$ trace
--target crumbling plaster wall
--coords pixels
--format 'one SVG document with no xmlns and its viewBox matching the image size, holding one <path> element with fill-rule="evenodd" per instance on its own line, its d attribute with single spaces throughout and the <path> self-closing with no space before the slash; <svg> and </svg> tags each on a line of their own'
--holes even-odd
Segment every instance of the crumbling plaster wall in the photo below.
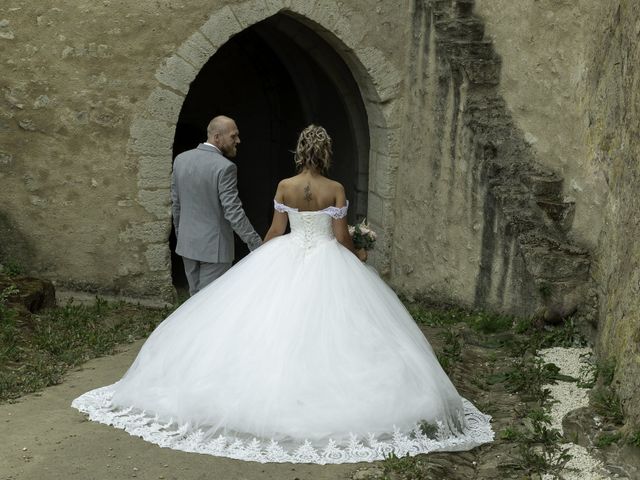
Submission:
<svg viewBox="0 0 640 480">
<path fill-rule="evenodd" d="M 575 201 L 576 207 L 571 236 L 591 251 L 594 260 L 591 271 L 599 296 L 598 340 L 602 361 L 612 357 L 617 364 L 616 383 L 630 423 L 637 427 L 640 423 L 640 253 L 637 240 L 640 235 L 640 75 L 638 68 L 640 61 L 640 15 L 633 0 L 579 1 L 540 0 L 535 2 L 514 2 L 507 0 L 476 0 L 476 11 L 485 21 L 487 36 L 492 39 L 503 62 L 500 90 L 514 119 L 536 151 L 538 160 L 561 174 L 565 181 L 564 194 Z"/>
<path fill-rule="evenodd" d="M 497 52 L 496 45 L 486 34 L 485 20 L 475 12 L 473 0 L 429 0 L 414 2 L 410 57 L 406 70 L 407 92 L 402 160 L 399 164 L 396 206 L 396 227 L 393 244 L 391 281 L 403 294 L 519 315 L 539 315 L 556 321 L 579 308 L 588 286 L 589 256 L 569 235 L 575 204 L 565 199 L 562 191 L 563 179 L 556 171 L 538 160 L 535 148 L 529 143 L 503 94 L 501 69 L 507 61 Z"/>
<path fill-rule="evenodd" d="M 514 120 L 536 152 L 538 161 L 559 173 L 564 180 L 564 193 L 567 200 L 575 201 L 575 217 L 570 234 L 575 241 L 592 251 L 596 245 L 602 222 L 603 204 L 606 198 L 606 183 L 602 172 L 589 161 L 593 154 L 586 140 L 589 126 L 588 105 L 585 95 L 585 83 L 591 67 L 588 51 L 609 7 L 598 1 L 549 0 L 527 1 L 499 0 L 476 0 L 475 11 L 484 21 L 486 37 L 493 41 L 496 51 L 503 61 L 499 90 Z"/>
</svg>

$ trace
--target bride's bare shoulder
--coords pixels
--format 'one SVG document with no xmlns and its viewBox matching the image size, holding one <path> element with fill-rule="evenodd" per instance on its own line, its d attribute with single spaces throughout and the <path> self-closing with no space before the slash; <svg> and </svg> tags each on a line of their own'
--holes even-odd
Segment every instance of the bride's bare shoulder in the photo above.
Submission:
<svg viewBox="0 0 640 480">
<path fill-rule="evenodd" d="M 345 190 L 343 185 L 339 182 L 334 180 L 329 179 L 330 185 L 336 194 L 340 194 L 340 193 L 344 194 Z"/>
</svg>

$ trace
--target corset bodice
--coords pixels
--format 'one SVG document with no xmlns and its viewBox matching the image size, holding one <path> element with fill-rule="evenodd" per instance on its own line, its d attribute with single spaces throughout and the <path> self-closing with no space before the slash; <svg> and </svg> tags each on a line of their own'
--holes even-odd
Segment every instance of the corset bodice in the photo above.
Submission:
<svg viewBox="0 0 640 480">
<path fill-rule="evenodd" d="M 291 236 L 303 247 L 308 250 L 323 242 L 334 238 L 331 220 L 331 216 L 318 212 L 289 212 L 289 219 L 291 231 Z"/>
<path fill-rule="evenodd" d="M 312 211 L 298 211 L 297 209 L 289 207 L 274 200 L 274 207 L 277 211 L 284 212 L 288 214 L 291 231 L 290 236 L 301 246 L 307 250 L 309 250 L 326 241 L 334 239 L 334 235 L 332 225 L 332 218 L 342 218 L 347 215 L 348 204 L 344 207 L 339 208 L 331 206 L 322 210 Z"/>
</svg>

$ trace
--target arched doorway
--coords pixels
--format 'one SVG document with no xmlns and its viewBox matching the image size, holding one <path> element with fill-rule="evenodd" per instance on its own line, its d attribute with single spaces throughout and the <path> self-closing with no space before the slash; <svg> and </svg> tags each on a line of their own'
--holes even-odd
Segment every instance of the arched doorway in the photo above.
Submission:
<svg viewBox="0 0 640 480">
<path fill-rule="evenodd" d="M 214 115 L 226 114 L 237 121 L 242 139 L 237 158 L 239 191 L 247 214 L 259 234 L 264 235 L 270 223 L 272 212 L 272 198 L 279 180 L 294 173 L 292 152 L 298 134 L 308 123 L 317 123 L 326 127 L 334 142 L 334 164 L 329 175 L 344 184 L 351 203 L 350 218 L 351 223 L 367 214 L 369 139 L 367 114 L 356 82 L 346 64 L 334 49 L 292 13 L 280 13 L 254 25 L 234 36 L 217 51 L 202 68 L 190 87 L 181 110 L 174 137 L 173 156 L 194 147 L 206 139 L 206 125 Z M 185 284 L 181 259 L 174 254 L 175 240 L 172 232 L 171 240 L 173 283 L 179 287 Z M 236 260 L 247 254 L 246 246 L 236 241 Z"/>
</svg>

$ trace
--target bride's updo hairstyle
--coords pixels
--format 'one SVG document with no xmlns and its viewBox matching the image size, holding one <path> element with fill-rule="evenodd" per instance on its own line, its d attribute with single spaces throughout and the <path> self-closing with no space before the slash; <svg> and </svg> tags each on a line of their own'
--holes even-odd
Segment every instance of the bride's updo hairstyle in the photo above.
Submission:
<svg viewBox="0 0 640 480">
<path fill-rule="evenodd" d="M 332 148 L 332 140 L 324 128 L 312 124 L 305 128 L 300 134 L 296 148 L 294 157 L 296 166 L 299 171 L 308 168 L 323 173 L 327 171 L 331 164 Z"/>
</svg>

